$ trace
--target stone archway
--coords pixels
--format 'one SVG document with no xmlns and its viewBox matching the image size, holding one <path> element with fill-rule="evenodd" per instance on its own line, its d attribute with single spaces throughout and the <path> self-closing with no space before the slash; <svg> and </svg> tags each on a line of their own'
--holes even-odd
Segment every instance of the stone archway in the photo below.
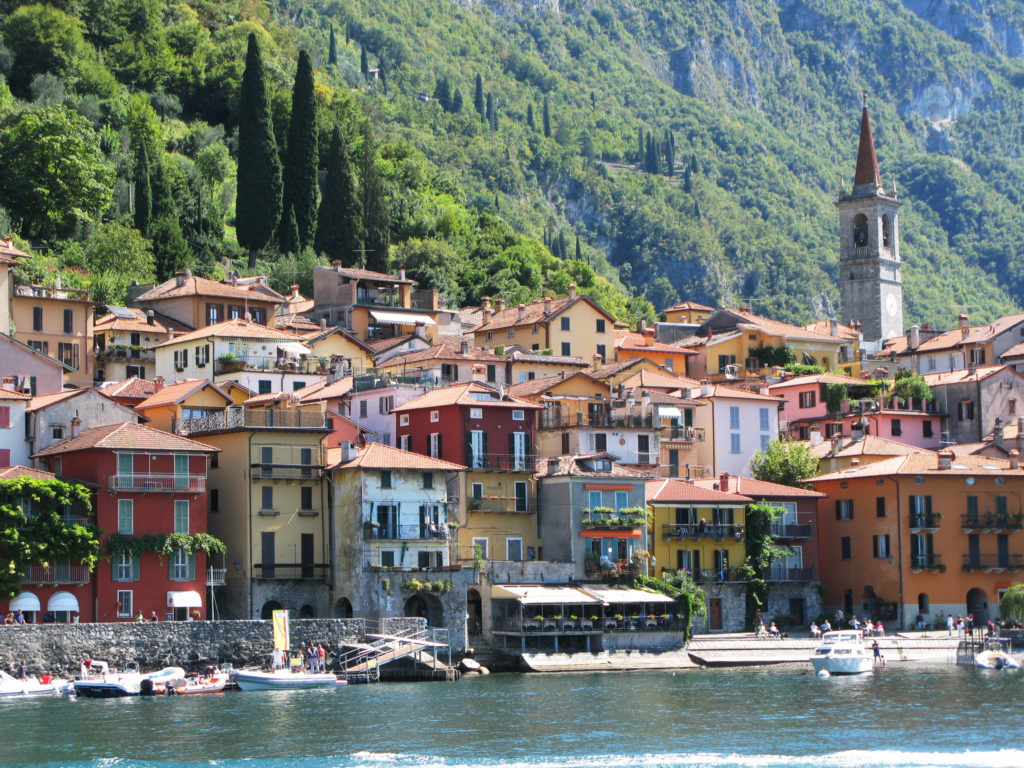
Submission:
<svg viewBox="0 0 1024 768">
<path fill-rule="evenodd" d="M 262 607 L 260 617 L 265 620 L 271 620 L 273 611 L 278 610 L 282 610 L 283 606 L 277 601 L 271 600 L 264 603 Z"/>
<path fill-rule="evenodd" d="M 310 605 L 306 604 L 301 607 L 299 614 L 299 618 L 314 618 L 316 614 L 315 609 Z"/>
<path fill-rule="evenodd" d="M 425 618 L 428 626 L 440 627 L 444 626 L 443 619 L 443 611 L 439 598 L 429 594 L 416 594 L 406 600 L 404 608 L 405 616 Z"/>
<path fill-rule="evenodd" d="M 968 614 L 973 614 L 974 626 L 977 627 L 985 624 L 989 618 L 989 610 L 987 593 L 982 589 L 975 587 L 968 591 L 966 598 L 966 610 Z"/>
<path fill-rule="evenodd" d="M 345 596 L 336 601 L 334 608 L 334 614 L 335 618 L 352 618 L 353 614 L 353 610 L 351 602 Z"/>
<path fill-rule="evenodd" d="M 483 630 L 482 619 L 482 599 L 478 590 L 470 587 L 467 591 L 467 633 L 470 635 L 481 635 Z"/>
</svg>

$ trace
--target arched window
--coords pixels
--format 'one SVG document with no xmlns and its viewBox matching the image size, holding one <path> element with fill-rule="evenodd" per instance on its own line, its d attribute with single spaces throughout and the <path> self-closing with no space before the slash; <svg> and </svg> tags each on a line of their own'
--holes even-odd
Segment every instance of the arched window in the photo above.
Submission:
<svg viewBox="0 0 1024 768">
<path fill-rule="evenodd" d="M 852 229 L 853 243 L 855 247 L 861 248 L 867 246 L 869 241 L 869 230 L 867 217 L 863 214 L 858 214 L 853 218 Z"/>
<path fill-rule="evenodd" d="M 882 231 L 883 247 L 889 248 L 892 247 L 892 222 L 891 217 L 886 213 L 882 218 Z"/>
</svg>

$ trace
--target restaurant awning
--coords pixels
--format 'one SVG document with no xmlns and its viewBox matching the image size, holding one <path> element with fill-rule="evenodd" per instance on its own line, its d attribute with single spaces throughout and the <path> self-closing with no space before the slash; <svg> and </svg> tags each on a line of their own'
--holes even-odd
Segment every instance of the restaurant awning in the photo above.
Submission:
<svg viewBox="0 0 1024 768">
<path fill-rule="evenodd" d="M 55 593 L 48 599 L 47 606 L 47 611 L 63 611 L 78 612 L 80 611 L 78 599 L 75 595 L 65 591 L 60 591 Z"/>
<path fill-rule="evenodd" d="M 419 324 L 431 326 L 436 326 L 436 321 L 428 315 L 422 314 L 380 310 L 370 310 L 369 313 L 378 323 L 394 325 L 415 325 Z"/>
<path fill-rule="evenodd" d="M 283 353 L 295 355 L 309 355 L 311 352 L 309 348 L 303 344 L 298 342 L 282 342 L 277 345 L 278 350 Z"/>
<path fill-rule="evenodd" d="M 619 588 L 587 585 L 580 588 L 604 604 L 667 603 L 675 603 L 672 598 L 662 593 L 626 588 Z"/>
<path fill-rule="evenodd" d="M 619 529 L 615 530 L 581 530 L 580 533 L 581 538 L 604 538 L 627 539 L 637 539 L 642 538 L 642 531 L 639 529 Z"/>
<path fill-rule="evenodd" d="M 167 606 L 176 608 L 202 608 L 202 597 L 196 591 L 173 591 L 168 593 L 168 599 Z"/>
<path fill-rule="evenodd" d="M 535 585 L 492 585 L 491 592 L 491 599 L 514 599 L 525 605 L 547 604 L 570 605 L 588 603 L 598 603 L 598 599 L 575 587 Z"/>
<path fill-rule="evenodd" d="M 25 611 L 40 611 L 41 607 L 39 599 L 34 593 L 28 592 L 22 592 L 9 602 L 9 610 L 12 611 L 20 610 Z"/>
</svg>

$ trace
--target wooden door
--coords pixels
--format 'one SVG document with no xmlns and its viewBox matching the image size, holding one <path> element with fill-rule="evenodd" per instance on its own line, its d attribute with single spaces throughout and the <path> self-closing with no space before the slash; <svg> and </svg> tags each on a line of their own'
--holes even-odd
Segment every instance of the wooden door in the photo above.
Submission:
<svg viewBox="0 0 1024 768">
<path fill-rule="evenodd" d="M 722 613 L 722 602 L 721 598 L 711 598 L 709 601 L 709 630 L 723 630 Z"/>
</svg>

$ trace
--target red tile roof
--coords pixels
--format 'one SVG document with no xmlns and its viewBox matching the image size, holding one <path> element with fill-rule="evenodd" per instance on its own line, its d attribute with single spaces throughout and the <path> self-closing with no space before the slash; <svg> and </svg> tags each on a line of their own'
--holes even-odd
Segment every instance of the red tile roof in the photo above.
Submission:
<svg viewBox="0 0 1024 768">
<path fill-rule="evenodd" d="M 812 490 L 774 483 L 744 476 L 730 476 L 728 480 L 728 492 L 742 494 L 756 499 L 779 498 L 822 498 L 826 495 Z M 711 478 L 694 480 L 694 485 L 707 489 L 716 490 L 715 486 L 719 485 L 720 479 Z"/>
<path fill-rule="evenodd" d="M 831 336 L 831 320 L 822 320 L 802 326 L 807 330 L 822 334 Z M 837 334 L 836 338 L 851 340 L 858 340 L 860 335 L 857 330 L 850 326 L 839 323 L 837 323 Z"/>
<path fill-rule="evenodd" d="M 671 391 L 686 388 L 699 390 L 700 382 L 690 378 L 644 369 L 624 379 L 621 383 L 625 388 L 656 389 Z"/>
<path fill-rule="evenodd" d="M 617 350 L 631 351 L 654 352 L 679 355 L 697 355 L 695 351 L 670 344 L 659 342 L 653 339 L 650 333 L 642 333 L 626 330 L 616 330 L 614 346 Z"/>
<path fill-rule="evenodd" d="M 542 393 L 564 382 L 581 377 L 607 392 L 607 385 L 582 372 L 575 372 L 568 375 L 558 374 L 530 380 L 526 380 L 512 385 L 508 387 L 509 394 L 518 397 L 528 397 Z"/>
<path fill-rule="evenodd" d="M 574 298 L 564 297 L 545 300 L 540 300 L 524 305 L 522 319 L 518 306 L 511 306 L 494 313 L 489 322 L 480 324 L 471 330 L 475 333 L 497 330 L 549 322 L 570 307 L 582 302 L 590 304 L 595 310 L 613 324 L 616 320 L 588 296 L 580 294 Z M 544 311 L 547 304 L 548 312 Z"/>
<path fill-rule="evenodd" d="M 98 389 L 88 388 L 73 390 L 66 390 L 61 392 L 44 395 L 40 395 L 33 397 L 27 409 L 30 412 L 32 412 L 44 409 L 52 405 L 81 395 L 90 391 L 95 392 L 108 399 L 111 399 L 108 394 Z"/>
<path fill-rule="evenodd" d="M 379 282 L 386 282 L 395 284 L 418 285 L 417 281 L 412 280 L 370 270 L 353 268 L 329 269 L 329 271 L 344 277 L 357 280 L 363 280 Z"/>
<path fill-rule="evenodd" d="M 118 308 L 118 312 L 131 312 L 132 318 L 119 317 L 113 313 L 108 313 L 94 322 L 94 333 L 109 331 L 122 331 L 161 334 L 166 334 L 170 332 L 183 333 L 193 330 L 191 327 L 165 315 L 154 311 L 152 325 L 148 320 L 146 310 L 138 308 Z"/>
<path fill-rule="evenodd" d="M 163 406 L 179 404 L 195 393 L 208 386 L 214 392 L 223 397 L 226 403 L 232 403 L 232 398 L 215 384 L 206 379 L 187 379 L 182 381 L 166 385 L 161 390 L 135 406 L 136 410 L 141 411 Z"/>
<path fill-rule="evenodd" d="M 314 382 L 301 389 L 297 390 L 293 393 L 300 402 L 315 402 L 342 397 L 350 392 L 353 386 L 353 376 L 345 376 L 332 383 L 328 384 L 325 380 Z"/>
<path fill-rule="evenodd" d="M 579 477 L 632 479 L 637 480 L 649 480 L 652 476 L 648 473 L 637 470 L 621 465 L 616 462 L 612 464 L 611 471 L 594 471 L 584 466 L 583 462 L 601 457 L 616 458 L 613 451 L 604 453 L 583 455 L 565 455 L 537 460 L 537 477 L 562 477 L 566 476 Z"/>
<path fill-rule="evenodd" d="M 393 357 L 379 364 L 382 367 L 407 366 L 433 360 L 456 361 L 470 361 L 487 363 L 496 365 L 503 364 L 507 361 L 505 357 L 497 355 L 490 351 L 470 345 L 464 354 L 461 350 L 461 344 L 443 342 L 422 350 L 418 350 Z"/>
<path fill-rule="evenodd" d="M 743 399 L 766 400 L 777 402 L 784 400 L 783 396 L 765 395 L 744 389 L 722 385 L 710 385 L 711 393 L 706 397 L 713 397 L 729 399 Z M 691 396 L 696 399 L 706 399 L 698 390 L 697 392 L 691 392 Z"/>
<path fill-rule="evenodd" d="M 368 342 L 370 349 L 376 354 L 382 353 L 407 342 L 411 339 L 415 338 L 414 334 L 395 337 Z"/>
<path fill-rule="evenodd" d="M 393 447 L 384 444 L 371 442 L 358 449 L 356 458 L 344 463 L 341 458 L 342 448 L 328 448 L 327 453 L 327 464 L 329 469 L 347 469 L 351 468 L 374 469 L 401 469 L 433 471 L 458 471 L 467 470 L 465 466 Z"/>
<path fill-rule="evenodd" d="M 13 239 L 9 238 L 5 240 L 0 240 L 0 258 L 2 258 L 4 263 L 11 264 L 17 264 L 19 259 L 24 258 L 28 258 L 29 254 L 14 246 Z"/>
<path fill-rule="evenodd" d="M 813 483 L 821 481 L 865 477 L 881 477 L 926 474 L 930 475 L 995 474 L 1011 475 L 1024 477 L 1024 470 L 1010 470 L 1008 460 L 976 455 L 961 455 L 954 458 L 950 469 L 939 469 L 938 465 L 940 453 L 928 452 L 895 457 L 881 461 L 850 468 L 809 478 L 806 482 Z"/>
<path fill-rule="evenodd" d="M 26 467 L 21 465 L 13 465 L 6 467 L 0 468 L 0 480 L 4 480 L 15 479 L 21 477 L 43 480 L 55 480 L 57 476 L 53 473 L 38 469 Z"/>
<path fill-rule="evenodd" d="M 506 394 L 504 399 L 499 399 L 498 391 L 483 384 L 471 382 L 470 383 L 454 385 L 429 392 L 394 408 L 393 413 L 452 405 L 461 405 L 475 407 L 496 407 L 540 410 L 543 406 L 528 400 Z M 486 395 L 487 397 L 479 399 L 473 395 Z"/>
<path fill-rule="evenodd" d="M 120 424 L 108 425 L 85 430 L 77 437 L 70 438 L 34 454 L 32 458 L 95 448 L 115 450 L 199 452 L 219 452 L 220 449 L 186 438 L 132 422 L 126 422 Z"/>
<path fill-rule="evenodd" d="M 265 285 L 253 282 L 235 285 L 186 274 L 179 285 L 177 276 L 153 288 L 137 297 L 136 301 L 141 303 L 188 296 L 205 296 L 235 299 L 242 302 L 255 301 L 277 304 L 284 302 L 285 298 Z"/>
<path fill-rule="evenodd" d="M 175 337 L 156 346 L 156 348 L 213 337 L 223 338 L 262 339 L 278 341 L 291 341 L 303 343 L 303 339 L 298 335 L 266 326 L 258 323 L 240 318 L 235 318 L 189 332 Z"/>
<path fill-rule="evenodd" d="M 31 400 L 31 396 L 27 394 L 20 392 L 4 388 L 0 388 L 0 400 Z"/>
<path fill-rule="evenodd" d="M 714 311 L 714 308 L 691 301 L 687 301 L 669 307 L 661 311 L 665 313 L 672 311 L 692 310 L 701 311 Z"/>
<path fill-rule="evenodd" d="M 933 451 L 871 435 L 865 435 L 862 439 L 854 440 L 847 437 L 837 444 L 837 449 L 833 454 L 833 446 L 830 440 L 826 440 L 811 448 L 812 452 L 819 458 L 867 456 L 893 456 L 908 455 L 912 453 L 934 453 Z"/>
<path fill-rule="evenodd" d="M 698 486 L 690 482 L 674 479 L 666 479 L 654 484 L 653 492 L 649 489 L 647 502 L 652 504 L 682 502 L 749 504 L 752 499 L 742 495 L 723 492 Z"/>
<path fill-rule="evenodd" d="M 769 390 L 812 384 L 830 384 L 835 383 L 849 385 L 866 385 L 866 381 L 843 375 L 829 372 L 796 377 L 773 384 L 769 385 Z"/>
<path fill-rule="evenodd" d="M 121 381 L 110 381 L 101 383 L 97 389 L 112 399 L 133 400 L 142 401 L 152 395 L 156 389 L 153 381 L 132 377 Z"/>
<path fill-rule="evenodd" d="M 995 365 L 991 366 L 979 366 L 976 370 L 965 369 L 936 373 L 929 373 L 922 376 L 926 384 L 931 387 L 974 381 L 983 381 L 991 376 L 1008 370 L 1019 376 L 1014 367 L 1009 365 Z"/>
<path fill-rule="evenodd" d="M 844 342 L 845 338 L 833 337 L 826 333 L 821 333 L 753 314 L 745 310 L 731 310 L 722 309 L 706 322 L 716 319 L 724 313 L 735 319 L 737 329 L 746 330 L 757 329 L 770 336 L 785 338 L 800 339 L 838 343 Z M 724 330 L 725 326 L 717 326 L 720 330 Z"/>
</svg>

